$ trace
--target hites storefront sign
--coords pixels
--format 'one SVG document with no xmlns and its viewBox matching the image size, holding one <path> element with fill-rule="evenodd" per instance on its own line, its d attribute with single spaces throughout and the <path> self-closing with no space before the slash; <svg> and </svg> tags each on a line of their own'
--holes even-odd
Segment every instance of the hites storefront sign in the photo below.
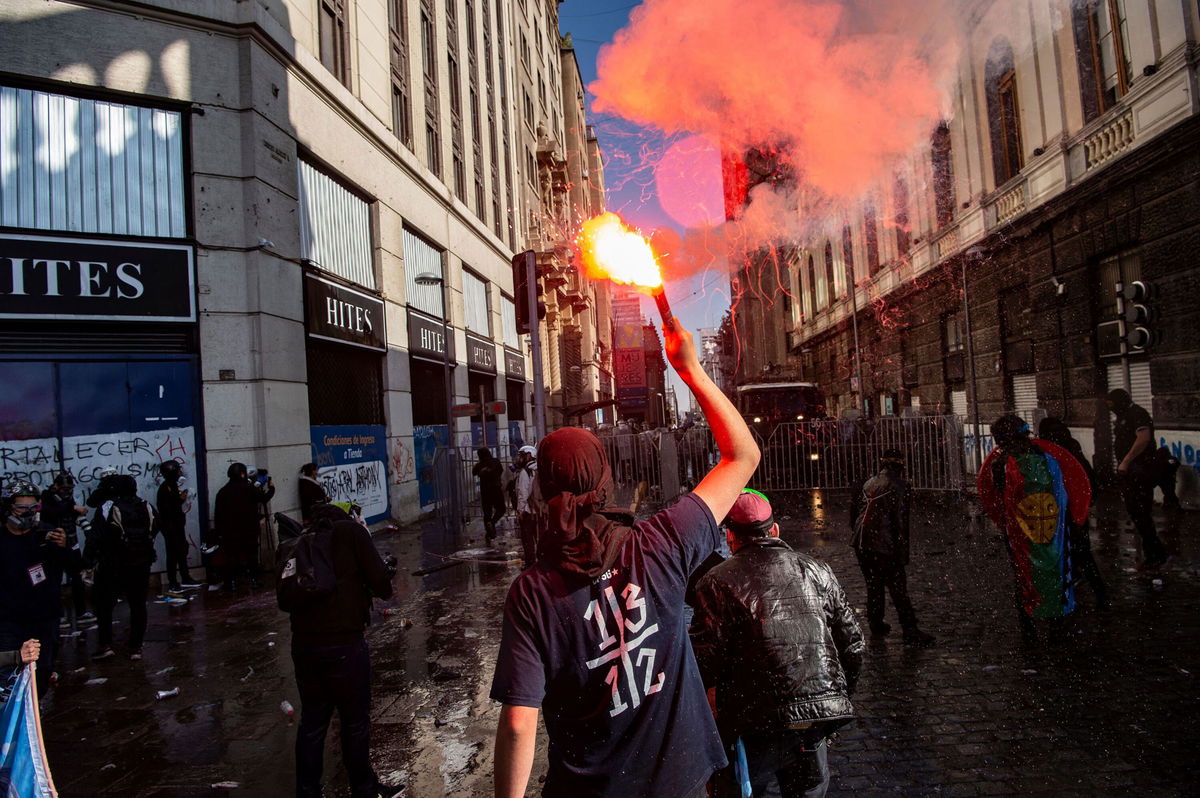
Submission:
<svg viewBox="0 0 1200 798">
<path fill-rule="evenodd" d="M 306 326 L 310 337 L 346 343 L 378 351 L 387 351 L 384 319 L 384 304 L 381 299 L 346 287 L 312 274 L 305 274 L 305 287 Z"/>
<path fill-rule="evenodd" d="M 195 304 L 193 247 L 186 245 L 19 235 L 0 235 L 0 318 L 30 318 L 172 322 L 195 321 Z"/>
</svg>

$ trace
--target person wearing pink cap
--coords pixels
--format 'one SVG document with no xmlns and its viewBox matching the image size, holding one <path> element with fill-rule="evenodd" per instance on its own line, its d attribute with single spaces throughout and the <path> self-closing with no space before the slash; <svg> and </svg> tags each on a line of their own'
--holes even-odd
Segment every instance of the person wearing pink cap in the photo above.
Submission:
<svg viewBox="0 0 1200 798">
<path fill-rule="evenodd" d="M 711 775 L 727 763 L 688 638 L 683 606 L 688 577 L 721 542 L 717 519 L 724 517 L 760 461 L 758 448 L 740 414 L 700 367 L 691 336 L 676 322 L 663 330 L 668 359 L 695 395 L 712 428 L 722 459 L 689 494 L 649 519 L 635 523 L 630 513 L 609 507 L 614 494 L 613 474 L 603 445 L 592 433 L 572 426 L 555 431 L 538 443 L 536 475 L 547 519 L 537 546 L 538 560 L 513 581 L 505 604 L 501 643 L 490 697 L 502 704 L 495 745 L 495 795 L 502 798 L 524 797 L 531 772 L 539 713 L 543 713 L 549 741 L 548 768 L 541 795 L 577 798 L 700 798 Z"/>
<path fill-rule="evenodd" d="M 739 739 L 744 749 L 752 795 L 816 798 L 828 790 L 827 737 L 854 719 L 850 697 L 862 667 L 864 644 L 857 620 L 831 567 L 793 549 L 781 539 L 768 499 L 758 491 L 744 490 L 723 522 L 733 556 L 710 570 L 697 584 L 695 616 L 690 633 L 705 685 L 715 688 L 717 725 L 731 762 Z M 713 798 L 742 798 L 742 782 L 732 765 L 715 774 Z M 766 792 L 777 783 L 778 793 Z"/>
</svg>

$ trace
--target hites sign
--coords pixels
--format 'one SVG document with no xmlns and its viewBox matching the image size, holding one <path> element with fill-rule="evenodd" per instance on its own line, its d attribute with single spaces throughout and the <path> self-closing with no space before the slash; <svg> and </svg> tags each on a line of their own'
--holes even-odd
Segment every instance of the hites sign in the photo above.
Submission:
<svg viewBox="0 0 1200 798">
<path fill-rule="evenodd" d="M 310 337 L 341 342 L 379 351 L 387 351 L 384 322 L 384 302 L 379 298 L 353 290 L 314 275 L 306 274 L 305 285 L 306 323 Z"/>
<path fill-rule="evenodd" d="M 193 248 L 186 245 L 15 235 L 0 235 L 0 318 L 35 318 L 177 322 L 195 320 Z"/>
</svg>

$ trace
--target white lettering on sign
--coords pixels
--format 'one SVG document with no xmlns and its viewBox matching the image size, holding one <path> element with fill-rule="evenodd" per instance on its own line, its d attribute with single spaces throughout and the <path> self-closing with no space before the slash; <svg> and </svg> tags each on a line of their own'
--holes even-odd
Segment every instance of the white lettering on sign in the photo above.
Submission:
<svg viewBox="0 0 1200 798">
<path fill-rule="evenodd" d="M 444 335 L 421 327 L 420 332 L 420 345 L 422 349 L 439 352 L 443 352 L 444 342 L 445 338 Z"/>
<path fill-rule="evenodd" d="M 493 352 L 486 348 L 480 347 L 475 347 L 473 351 L 472 359 L 475 364 L 487 367 L 492 367 L 494 360 Z"/>
<path fill-rule="evenodd" d="M 11 279 L 11 289 L 4 293 L 15 296 L 30 296 L 31 284 L 38 284 L 28 278 L 40 272 L 44 275 L 44 288 L 37 292 L 38 296 L 61 297 L 65 277 L 70 281 L 72 270 L 78 285 L 78 298 L 95 298 L 139 299 L 145 292 L 141 265 L 127 262 L 115 265 L 102 261 L 77 261 L 42 258 L 36 259 L 9 257 L 0 259 L 6 265 Z"/>
<path fill-rule="evenodd" d="M 326 297 L 326 320 L 328 324 L 360 334 L 373 332 L 373 325 L 369 308 L 362 307 L 332 297 Z"/>
</svg>

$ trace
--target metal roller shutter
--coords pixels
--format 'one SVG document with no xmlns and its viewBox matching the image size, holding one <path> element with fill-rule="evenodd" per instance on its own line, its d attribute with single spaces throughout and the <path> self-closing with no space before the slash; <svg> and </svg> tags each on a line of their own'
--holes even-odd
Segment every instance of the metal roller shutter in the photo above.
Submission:
<svg viewBox="0 0 1200 798">
<path fill-rule="evenodd" d="M 1035 412 L 1038 405 L 1036 374 L 1019 374 L 1011 376 L 1012 411 L 1032 426 L 1036 424 Z"/>
</svg>

